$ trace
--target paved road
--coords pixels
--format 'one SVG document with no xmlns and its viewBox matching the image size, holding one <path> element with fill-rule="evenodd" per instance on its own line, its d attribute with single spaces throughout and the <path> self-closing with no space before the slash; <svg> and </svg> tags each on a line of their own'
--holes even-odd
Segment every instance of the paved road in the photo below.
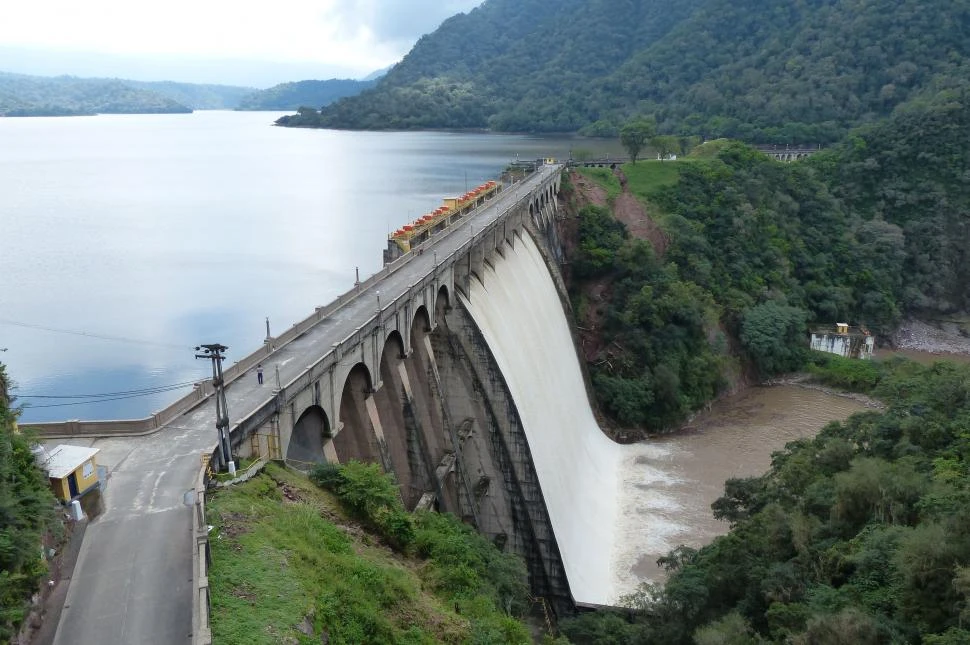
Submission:
<svg viewBox="0 0 970 645">
<path fill-rule="evenodd" d="M 99 463 L 107 466 L 110 474 L 102 514 L 91 521 L 83 542 L 54 640 L 55 645 L 94 645 L 173 644 L 190 642 L 192 625 L 192 510 L 183 505 L 183 493 L 194 485 L 203 452 L 211 453 L 216 444 L 214 402 L 210 400 L 147 437 L 88 440 L 86 444 L 100 448 Z M 433 269 L 434 252 L 417 256 L 303 335 L 264 359 L 266 385 L 258 386 L 254 374 L 247 374 L 227 386 L 226 393 L 231 420 L 235 422 L 252 414 L 271 399 L 277 364 L 284 384 L 296 378 L 311 364 L 330 351 L 334 343 L 346 338 L 377 312 L 377 289 L 385 306 Z M 442 235 L 433 246 L 439 260 L 448 256 L 515 202 L 517 193 L 524 193 L 559 167 L 547 167 L 529 180 L 505 190 L 483 208 Z"/>
</svg>

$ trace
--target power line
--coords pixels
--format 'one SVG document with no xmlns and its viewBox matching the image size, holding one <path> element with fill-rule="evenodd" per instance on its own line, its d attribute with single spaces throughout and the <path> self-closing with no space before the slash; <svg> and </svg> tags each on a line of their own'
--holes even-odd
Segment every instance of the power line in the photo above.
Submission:
<svg viewBox="0 0 970 645">
<path fill-rule="evenodd" d="M 38 395 L 22 394 L 15 392 L 16 398 L 53 398 L 57 399 L 80 398 L 98 398 L 129 395 L 148 394 L 160 391 L 166 391 L 174 389 L 179 389 L 194 384 L 199 381 L 190 381 L 174 384 L 153 386 L 139 389 L 124 391 L 104 393 L 84 394 L 46 395 Z"/>
<path fill-rule="evenodd" d="M 182 389 L 185 385 L 177 388 L 172 388 L 165 390 L 160 390 L 157 392 L 147 392 L 139 394 L 132 394 L 130 395 L 71 402 L 65 403 L 34 405 L 27 405 L 27 409 L 34 409 L 54 407 L 59 407 L 97 403 L 133 398 Z"/>
<path fill-rule="evenodd" d="M 80 330 L 71 330 L 51 327 L 6 319 L 0 319 L 0 324 L 4 324 L 26 328 L 40 330 L 50 332 L 87 337 L 96 339 L 156 346 L 182 350 L 193 347 L 188 345 L 141 340 L 120 336 L 108 335 L 92 333 Z"/>
</svg>

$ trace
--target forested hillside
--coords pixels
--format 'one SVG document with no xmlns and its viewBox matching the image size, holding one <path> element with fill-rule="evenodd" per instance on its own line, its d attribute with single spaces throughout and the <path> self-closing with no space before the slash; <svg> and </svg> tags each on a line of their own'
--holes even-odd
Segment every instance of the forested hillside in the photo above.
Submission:
<svg viewBox="0 0 970 645">
<path fill-rule="evenodd" d="M 123 80 L 125 84 L 157 93 L 194 110 L 236 109 L 243 97 L 255 92 L 254 88 L 228 85 L 184 83 L 169 81 L 147 82 L 143 81 Z"/>
<path fill-rule="evenodd" d="M 780 3 L 763 0 L 625 0 L 619 3 L 602 0 L 488 0 L 475 10 L 449 19 L 436 31 L 420 39 L 409 54 L 372 90 L 329 106 L 319 115 L 304 114 L 289 125 L 349 128 L 491 128 L 499 131 L 584 131 L 591 134 L 611 134 L 634 113 L 655 113 L 661 131 L 769 142 L 830 142 L 840 139 L 850 127 L 885 116 L 935 79 L 966 75 L 962 70 L 970 45 L 970 0 L 803 0 Z"/>
<path fill-rule="evenodd" d="M 26 614 L 30 601 L 47 569 L 47 565 L 43 557 L 43 539 L 47 531 L 58 527 L 55 516 L 55 503 L 45 475 L 36 465 L 28 438 L 15 430 L 15 416 L 8 397 L 8 382 L 4 366 L 0 363 L 0 519 L 0 636 L 6 643 L 15 635 Z"/>
<path fill-rule="evenodd" d="M 582 327 L 599 329 L 601 351 L 590 359 L 594 386 L 601 408 L 621 426 L 660 430 L 675 426 L 727 386 L 727 376 L 741 368 L 760 378 L 801 368 L 806 358 L 806 324 L 845 321 L 868 328 L 884 342 L 904 314 L 937 317 L 970 310 L 970 185 L 965 174 L 970 162 L 970 88 L 949 88 L 908 104 L 885 123 L 857 130 L 846 142 L 799 164 L 780 164 L 739 143 L 724 143 L 713 157 L 623 166 L 630 190 L 647 202 L 667 241 L 662 253 L 634 236 L 605 209 L 589 205 L 578 211 L 578 242 L 568 262 L 574 307 Z M 675 179 L 659 187 L 650 178 L 661 170 Z"/>
<path fill-rule="evenodd" d="M 349 79 L 331 79 L 327 80 L 307 80 L 280 84 L 265 90 L 251 92 L 238 100 L 238 110 L 295 110 L 301 107 L 310 107 L 317 109 L 327 105 L 340 98 L 355 95 L 374 85 L 377 81 L 361 81 Z"/>
<path fill-rule="evenodd" d="M 12 74 L 0 72 L 0 116 L 57 116 L 132 113 L 191 113 L 191 109 L 157 92 L 137 88 L 119 79 L 85 79 L 67 76 L 55 77 L 41 77 Z"/>
</svg>

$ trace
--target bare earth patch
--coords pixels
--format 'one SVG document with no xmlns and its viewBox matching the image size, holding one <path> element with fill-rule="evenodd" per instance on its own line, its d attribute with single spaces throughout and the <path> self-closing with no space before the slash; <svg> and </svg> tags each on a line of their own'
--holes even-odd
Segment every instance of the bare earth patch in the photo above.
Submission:
<svg viewBox="0 0 970 645">
<path fill-rule="evenodd" d="M 584 359 L 591 364 L 610 360 L 620 349 L 605 346 L 601 331 L 607 308 L 612 298 L 611 282 L 609 278 L 587 281 L 583 286 L 587 306 L 577 321 L 581 347 Z M 658 256 L 662 256 L 667 248 L 667 239 L 659 227 L 648 214 L 643 204 L 627 188 L 627 180 L 621 171 L 615 171 L 623 189 L 613 202 L 611 210 L 615 218 L 626 226 L 628 233 L 634 238 L 648 240 Z M 578 207 L 588 204 L 609 207 L 606 190 L 580 173 L 572 172 L 569 178 L 576 190 Z M 570 240 L 575 238 L 575 230 L 567 230 L 564 239 Z M 571 249 L 567 249 L 567 255 L 571 253 Z"/>
<path fill-rule="evenodd" d="M 221 535 L 231 539 L 237 537 L 250 531 L 248 523 L 251 519 L 240 513 L 235 513 L 231 512 L 221 514 L 220 519 L 222 523 L 222 527 L 220 531 Z"/>
<path fill-rule="evenodd" d="M 570 181 L 575 187 L 582 197 L 581 201 L 599 206 L 607 206 L 607 193 L 603 188 L 580 173 L 572 172 L 570 175 Z"/>
<path fill-rule="evenodd" d="M 648 214 L 643 204 L 632 194 L 628 191 L 626 178 L 621 171 L 616 171 L 622 187 L 623 191 L 615 200 L 613 212 L 616 219 L 624 224 L 631 236 L 649 241 L 658 256 L 662 256 L 667 248 L 668 240 L 659 227 Z"/>
</svg>

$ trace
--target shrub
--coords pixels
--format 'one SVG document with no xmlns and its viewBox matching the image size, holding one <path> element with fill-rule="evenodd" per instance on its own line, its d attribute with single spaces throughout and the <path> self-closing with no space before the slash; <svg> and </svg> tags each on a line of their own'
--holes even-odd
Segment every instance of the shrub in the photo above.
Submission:
<svg viewBox="0 0 970 645">
<path fill-rule="evenodd" d="M 813 363 L 810 367 L 811 372 L 821 383 L 848 390 L 866 393 L 872 392 L 881 379 L 882 371 L 880 364 L 876 362 L 845 358 L 839 356 L 826 354 L 813 357 Z"/>
<path fill-rule="evenodd" d="M 335 493 L 343 506 L 355 516 L 373 528 L 394 548 L 403 551 L 414 541 L 414 526 L 410 515 L 405 511 L 393 476 L 384 473 L 377 464 L 366 464 L 352 460 L 345 465 L 323 464 L 314 468 L 309 477 L 318 486 Z"/>
<path fill-rule="evenodd" d="M 341 468 L 339 464 L 327 463 L 316 465 L 309 474 L 309 479 L 316 485 L 321 488 L 332 492 L 336 492 L 339 485 L 343 480 L 341 474 Z"/>
</svg>

